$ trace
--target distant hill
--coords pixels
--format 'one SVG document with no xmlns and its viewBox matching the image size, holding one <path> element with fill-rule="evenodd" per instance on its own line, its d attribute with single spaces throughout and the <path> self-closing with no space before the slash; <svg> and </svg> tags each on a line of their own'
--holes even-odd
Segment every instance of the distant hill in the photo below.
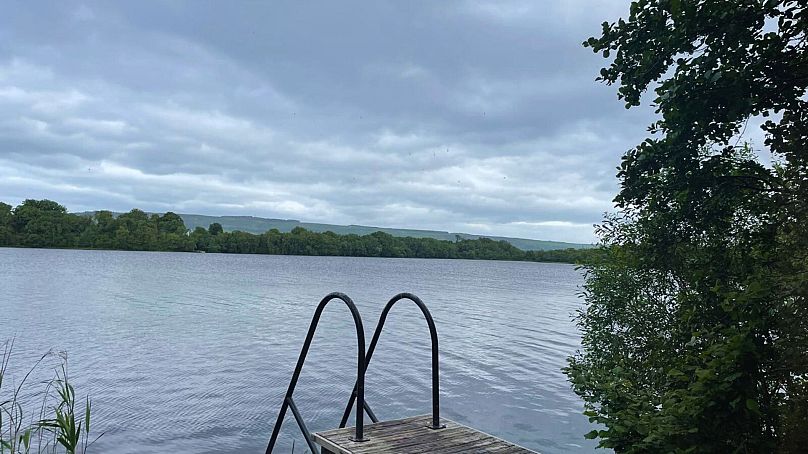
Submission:
<svg viewBox="0 0 808 454">
<path fill-rule="evenodd" d="M 545 250 L 555 250 L 571 248 L 581 249 L 594 247 L 592 244 L 587 244 L 505 237 L 427 230 L 387 228 L 358 225 L 339 225 L 301 222 L 296 220 L 264 218 L 249 216 L 214 216 L 177 213 L 182 219 L 188 229 L 192 230 L 198 227 L 208 228 L 211 223 L 220 223 L 225 231 L 241 231 L 256 234 L 261 234 L 274 228 L 282 232 L 289 232 L 296 227 L 302 227 L 310 231 L 320 233 L 328 231 L 341 235 L 350 234 L 365 235 L 380 231 L 399 237 L 432 238 L 442 240 L 454 241 L 457 235 L 464 239 L 477 239 L 483 237 L 498 241 L 503 240 L 524 251 Z M 89 216 L 95 212 L 83 212 L 77 214 Z M 120 213 L 112 213 L 117 217 Z"/>
<path fill-rule="evenodd" d="M 456 236 L 466 239 L 476 239 L 482 236 L 495 240 L 505 240 L 518 248 L 526 251 L 537 250 L 553 250 L 571 248 L 589 248 L 593 245 L 585 244 L 538 240 L 447 232 L 443 231 L 386 228 L 357 225 L 338 225 L 302 222 L 295 220 L 272 219 L 248 216 L 212 216 L 192 214 L 179 214 L 182 218 L 187 227 L 192 230 L 198 226 L 205 228 L 215 222 L 220 223 L 225 231 L 233 231 L 237 230 L 253 233 L 263 233 L 274 228 L 282 232 L 288 232 L 297 227 L 302 227 L 310 231 L 317 232 L 330 231 L 339 234 L 351 234 L 364 235 L 379 231 L 400 237 L 431 238 L 454 241 Z"/>
</svg>

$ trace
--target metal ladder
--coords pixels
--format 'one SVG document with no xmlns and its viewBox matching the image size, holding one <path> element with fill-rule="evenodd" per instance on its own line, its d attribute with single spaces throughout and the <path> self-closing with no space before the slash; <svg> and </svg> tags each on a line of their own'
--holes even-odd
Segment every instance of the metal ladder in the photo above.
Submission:
<svg viewBox="0 0 808 454">
<path fill-rule="evenodd" d="M 366 371 L 376 347 L 389 312 L 396 303 L 403 300 L 409 300 L 416 304 L 421 311 L 427 323 L 430 332 L 432 363 L 432 420 L 431 429 L 440 429 L 444 427 L 440 422 L 439 385 L 439 356 L 437 331 L 431 313 L 421 299 L 410 293 L 399 293 L 387 302 L 381 314 L 369 346 L 366 353 L 364 331 L 360 314 L 352 300 L 344 293 L 334 292 L 323 298 L 315 311 L 301 352 L 272 433 L 267 449 L 265 454 L 271 454 L 277 440 L 287 409 L 291 408 L 294 417 L 312 453 L 319 452 L 303 419 L 293 400 L 293 394 L 321 315 L 326 305 L 335 298 L 344 302 L 350 310 L 356 327 L 358 344 L 357 357 L 357 376 L 354 387 L 340 422 L 339 428 L 345 428 L 351 411 L 356 403 L 356 422 L 353 440 L 361 442 L 367 440 L 364 436 L 364 415 L 365 411 L 374 423 L 380 422 L 364 398 L 364 382 Z"/>
</svg>

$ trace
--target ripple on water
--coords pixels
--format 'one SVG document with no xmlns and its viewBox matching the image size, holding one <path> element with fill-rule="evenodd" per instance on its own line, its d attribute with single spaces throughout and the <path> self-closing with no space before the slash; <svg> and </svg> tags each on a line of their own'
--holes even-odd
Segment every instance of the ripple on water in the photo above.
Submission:
<svg viewBox="0 0 808 454">
<path fill-rule="evenodd" d="M 16 362 L 26 363 L 51 347 L 67 348 L 77 391 L 92 394 L 97 430 L 107 432 L 93 449 L 104 453 L 261 452 L 265 447 L 316 303 L 329 291 L 343 291 L 353 297 L 363 314 L 368 339 L 386 300 L 402 290 L 416 293 L 430 305 L 441 339 L 442 409 L 445 416 L 545 453 L 592 452 L 595 444 L 582 438 L 591 429 L 560 368 L 580 344 L 572 316 L 581 303 L 576 297 L 582 276 L 569 265 L 502 262 L 396 259 L 0 249 L 0 278 L 5 292 L 0 307 L 6 326 L 14 326 L 17 338 Z M 430 411 L 430 353 L 426 325 L 414 306 L 401 303 L 392 312 L 368 372 L 366 388 L 368 402 L 382 418 L 401 417 Z M 312 430 L 332 428 L 339 420 L 355 379 L 355 332 L 347 311 L 336 304 L 327 308 L 296 393 L 296 401 Z M 278 452 L 288 452 L 294 440 L 299 451 L 305 446 L 291 417 L 283 427 Z"/>
</svg>

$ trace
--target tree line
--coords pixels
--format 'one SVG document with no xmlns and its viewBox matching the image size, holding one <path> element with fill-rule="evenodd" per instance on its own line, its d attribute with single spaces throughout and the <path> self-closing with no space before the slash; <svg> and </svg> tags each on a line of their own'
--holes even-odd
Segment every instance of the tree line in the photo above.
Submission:
<svg viewBox="0 0 808 454">
<path fill-rule="evenodd" d="M 149 214 L 137 208 L 117 216 L 109 211 L 98 211 L 89 216 L 69 213 L 65 207 L 53 201 L 28 199 L 16 207 L 0 202 L 0 246 L 51 248 L 66 248 L 256 254 L 419 258 L 502 260 L 577 263 L 586 261 L 598 252 L 593 249 L 571 249 L 540 251 L 523 251 L 505 241 L 496 241 L 486 238 L 449 241 L 430 238 L 398 237 L 382 232 L 365 235 L 348 234 L 342 235 L 331 232 L 317 233 L 296 226 L 291 232 L 281 232 L 275 228 L 260 235 L 239 231 L 225 232 L 219 223 L 212 223 L 207 230 L 199 226 L 190 232 L 177 213 Z"/>
<path fill-rule="evenodd" d="M 808 2 L 791 0 L 741 1 L 677 0 L 638 0 L 631 3 L 626 18 L 603 23 L 601 32 L 584 44 L 607 59 L 598 80 L 617 86 L 617 96 L 627 108 L 650 102 L 658 113 L 646 139 L 624 154 L 617 173 L 621 188 L 615 199 L 616 212 L 607 217 L 598 231 L 604 253 L 603 261 L 588 266 L 583 294 L 586 305 L 577 318 L 583 335 L 581 352 L 571 357 L 566 371 L 576 393 L 586 401 L 585 415 L 599 425 L 586 436 L 619 453 L 808 453 L 808 97 Z M 745 143 L 753 130 L 764 137 L 762 143 Z"/>
</svg>

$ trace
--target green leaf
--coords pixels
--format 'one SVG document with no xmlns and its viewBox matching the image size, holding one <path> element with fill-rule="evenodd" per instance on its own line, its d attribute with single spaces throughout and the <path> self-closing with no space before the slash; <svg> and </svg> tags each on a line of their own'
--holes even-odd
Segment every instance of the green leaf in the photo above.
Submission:
<svg viewBox="0 0 808 454">
<path fill-rule="evenodd" d="M 676 17 L 681 14 L 681 0 L 671 0 L 670 4 L 672 17 Z"/>
<path fill-rule="evenodd" d="M 90 429 L 90 423 L 91 407 L 91 403 L 88 396 L 86 400 L 85 415 L 85 425 L 84 425 L 86 434 L 87 433 L 89 433 Z"/>
</svg>

